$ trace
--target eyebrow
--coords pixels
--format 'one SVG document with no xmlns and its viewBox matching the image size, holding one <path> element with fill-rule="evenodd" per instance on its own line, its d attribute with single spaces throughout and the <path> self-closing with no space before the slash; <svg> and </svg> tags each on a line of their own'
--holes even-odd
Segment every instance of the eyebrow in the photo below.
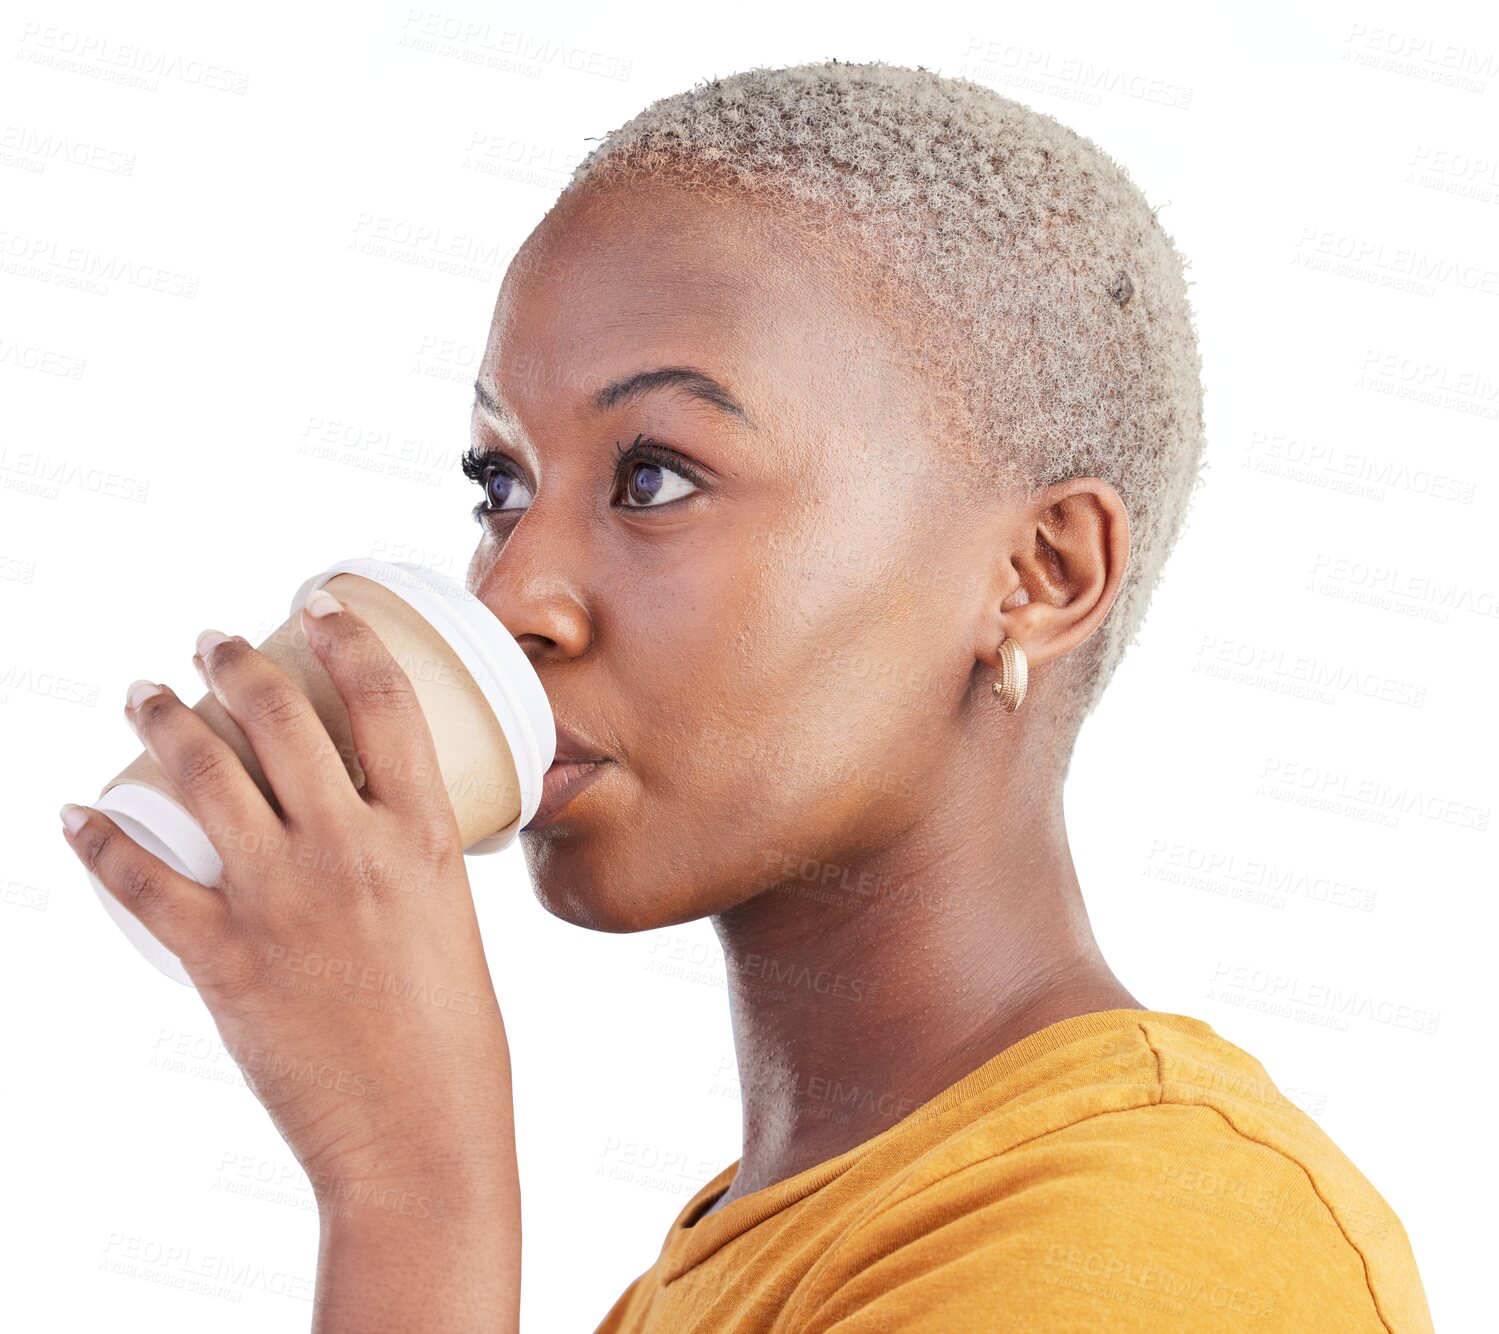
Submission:
<svg viewBox="0 0 1499 1334">
<path fill-rule="evenodd" d="M 692 396 L 738 418 L 754 429 L 758 429 L 747 413 L 726 387 L 707 373 L 688 367 L 666 367 L 635 373 L 614 381 L 593 394 L 593 405 L 596 410 L 605 411 L 645 394 L 668 388 L 680 389 Z M 514 424 L 515 415 L 490 395 L 479 381 L 474 386 L 477 401 L 498 421 Z"/>
</svg>

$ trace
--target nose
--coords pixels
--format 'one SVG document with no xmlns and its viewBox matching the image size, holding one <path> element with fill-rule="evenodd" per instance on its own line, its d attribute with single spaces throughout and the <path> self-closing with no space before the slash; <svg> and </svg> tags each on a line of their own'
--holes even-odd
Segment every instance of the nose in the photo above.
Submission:
<svg viewBox="0 0 1499 1334">
<path fill-rule="evenodd" d="M 542 540 L 537 529 L 523 535 L 527 521 L 519 522 L 502 545 L 486 541 L 475 554 L 469 570 L 468 587 L 491 610 L 521 646 L 534 666 L 547 658 L 573 658 L 585 653 L 592 640 L 592 621 L 574 577 L 556 554 L 558 545 Z"/>
</svg>

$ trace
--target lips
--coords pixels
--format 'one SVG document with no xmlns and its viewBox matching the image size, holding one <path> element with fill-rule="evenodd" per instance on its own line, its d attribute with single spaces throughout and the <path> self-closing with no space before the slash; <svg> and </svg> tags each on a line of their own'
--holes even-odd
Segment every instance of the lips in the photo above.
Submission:
<svg viewBox="0 0 1499 1334">
<path fill-rule="evenodd" d="M 587 761 L 573 761 L 558 757 L 544 775 L 542 796 L 536 812 L 522 831 L 535 829 L 547 823 L 579 793 L 594 782 L 612 762 L 607 760 Z"/>
</svg>

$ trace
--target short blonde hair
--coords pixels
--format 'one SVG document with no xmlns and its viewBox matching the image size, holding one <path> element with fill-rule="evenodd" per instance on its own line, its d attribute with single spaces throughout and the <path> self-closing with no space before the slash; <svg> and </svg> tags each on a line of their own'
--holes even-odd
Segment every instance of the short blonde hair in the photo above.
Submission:
<svg viewBox="0 0 1499 1334">
<path fill-rule="evenodd" d="M 751 69 L 655 101 L 600 142 L 577 166 L 561 197 L 586 185 L 656 173 L 721 184 L 834 219 L 860 252 L 903 291 L 909 327 L 924 343 L 929 384 L 962 443 L 949 449 L 972 486 L 1037 488 L 1076 476 L 1099 476 L 1115 486 L 1130 514 L 1132 553 L 1116 603 L 1100 628 L 1072 657 L 1073 690 L 1059 714 L 1075 730 L 1093 709 L 1138 630 L 1195 488 L 1204 445 L 1200 364 L 1183 263 L 1155 211 L 1117 163 L 1079 133 L 978 83 L 879 62 L 833 62 Z"/>
</svg>

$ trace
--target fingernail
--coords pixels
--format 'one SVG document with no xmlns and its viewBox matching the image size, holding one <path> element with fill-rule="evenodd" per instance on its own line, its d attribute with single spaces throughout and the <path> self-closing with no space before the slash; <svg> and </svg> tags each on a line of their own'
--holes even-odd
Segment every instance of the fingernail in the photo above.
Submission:
<svg viewBox="0 0 1499 1334">
<path fill-rule="evenodd" d="M 339 601 L 322 589 L 317 589 L 310 596 L 304 604 L 304 609 L 310 616 L 321 617 L 340 612 L 344 609 Z"/>
<path fill-rule="evenodd" d="M 138 709 L 144 701 L 156 694 L 161 693 L 161 688 L 157 683 L 142 679 L 135 681 L 128 687 L 126 700 L 127 707 L 133 711 Z"/>
<path fill-rule="evenodd" d="M 64 803 L 60 809 L 60 817 L 65 828 L 70 835 L 76 835 L 86 822 L 89 814 L 88 808 L 73 803 Z"/>
<path fill-rule="evenodd" d="M 210 629 L 202 632 L 197 638 L 195 645 L 197 654 L 206 660 L 209 654 L 216 646 L 227 641 L 231 637 L 215 630 Z"/>
</svg>

